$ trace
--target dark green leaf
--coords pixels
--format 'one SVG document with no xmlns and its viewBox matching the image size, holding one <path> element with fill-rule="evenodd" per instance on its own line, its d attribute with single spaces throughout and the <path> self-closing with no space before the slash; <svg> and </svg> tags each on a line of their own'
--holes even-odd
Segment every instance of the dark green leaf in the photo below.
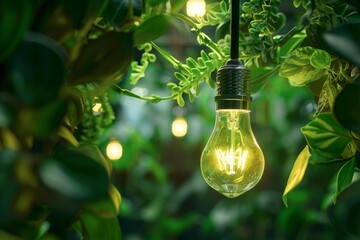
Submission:
<svg viewBox="0 0 360 240">
<path fill-rule="evenodd" d="M 134 32 L 134 45 L 137 46 L 154 40 L 158 38 L 167 32 L 170 24 L 170 17 L 165 15 L 156 15 L 144 21 Z M 156 28 L 153 27 L 156 26 Z"/>
<path fill-rule="evenodd" d="M 26 36 L 25 40 L 20 45 L 10 63 L 10 81 L 18 98 L 32 106 L 39 106 L 45 104 L 56 97 L 60 89 L 64 83 L 65 74 L 64 57 L 63 53 L 56 43 L 44 35 L 32 33 Z"/>
<path fill-rule="evenodd" d="M 355 169 L 355 158 L 352 159 L 342 166 L 337 175 L 336 180 L 336 190 L 333 196 L 333 202 L 336 203 L 337 196 L 352 182 L 353 177 Z"/>
<path fill-rule="evenodd" d="M 90 41 L 82 48 L 80 56 L 75 63 L 71 73 L 70 81 L 75 84 L 94 83 L 103 83 L 107 81 L 113 81 L 124 73 L 132 61 L 132 36 L 130 33 L 108 32 L 96 39 Z"/>
<path fill-rule="evenodd" d="M 130 16 L 129 5 L 129 0 L 109 0 L 109 2 L 105 10 L 102 15 L 105 18 L 109 21 L 115 26 L 119 28 L 120 28 L 125 24 L 129 24 L 129 21 L 135 21 L 130 18 L 136 16 L 140 17 L 142 12 L 142 1 L 140 0 L 132 0 L 132 12 L 133 16 Z"/>
<path fill-rule="evenodd" d="M 356 149 L 352 140 L 350 132 L 346 129 L 340 126 L 335 119 L 332 114 L 328 113 L 321 113 L 314 119 L 309 123 L 301 129 L 301 130 L 305 137 L 308 144 L 312 149 L 317 151 L 323 155 L 335 159 L 340 158 L 344 158 L 344 159 L 352 157 L 355 153 Z"/>
<path fill-rule="evenodd" d="M 334 109 L 334 114 L 336 118 L 340 123 L 344 127 L 359 134 L 360 134 L 360 110 L 359 112 L 360 106 L 360 86 L 359 82 L 354 84 L 350 84 L 345 86 L 343 90 L 338 94 L 335 100 Z"/>
<path fill-rule="evenodd" d="M 10 0 L 2 0 L 0 3 L 0 34 L 1 38 L 0 43 L 0 62 L 11 55 L 21 40 L 24 34 L 30 25 L 31 21 L 31 17 L 32 9 L 31 1 L 25 0 L 14 1 Z"/>
<path fill-rule="evenodd" d="M 66 87 L 62 93 L 63 97 L 66 99 L 68 103 L 66 116 L 65 121 L 66 124 L 72 128 L 74 128 L 78 126 L 81 122 L 84 114 L 84 101 L 82 92 L 76 88 L 70 87 Z"/>
<path fill-rule="evenodd" d="M 79 0 L 75 1 L 69 0 L 61 0 L 60 2 L 63 6 L 65 13 L 71 18 L 72 26 L 78 29 L 82 26 L 85 15 L 87 10 L 88 10 L 88 6 L 91 1 L 87 0 Z"/>
<path fill-rule="evenodd" d="M 360 181 L 358 180 L 351 184 L 338 196 L 336 205 L 330 205 L 328 211 L 329 219 L 331 222 L 333 227 L 343 235 L 344 239 L 350 239 L 354 240 L 359 238 L 357 237 L 360 236 L 360 197 L 359 193 L 360 185 Z"/>
<path fill-rule="evenodd" d="M 356 65 L 360 65 L 360 44 L 359 46 L 360 38 L 360 24 L 344 24 L 329 31 L 324 33 L 323 37 L 326 43 L 338 54 L 342 57 L 346 59 Z"/>
<path fill-rule="evenodd" d="M 42 182 L 49 188 L 63 195 L 76 200 L 94 200 L 106 197 L 108 193 L 109 181 L 108 176 L 104 167 L 100 165 L 97 161 L 85 154 L 75 149 L 62 149 L 46 159 L 40 167 L 39 171 Z"/>
<path fill-rule="evenodd" d="M 0 226 L 8 221 L 13 217 L 13 205 L 15 198 L 18 193 L 18 189 L 19 187 L 17 183 L 13 181 L 14 175 L 13 177 L 15 166 L 15 159 L 17 156 L 16 152 L 8 150 L 2 149 L 4 150 L 0 150 L 0 213 L 1 211 L 0 218 Z"/>
<path fill-rule="evenodd" d="M 12 100 L 12 96 L 5 93 L 0 93 L 0 127 L 9 127 L 13 125 L 14 123 L 15 117 L 17 113 L 16 105 L 15 104 L 13 98 Z"/>
</svg>

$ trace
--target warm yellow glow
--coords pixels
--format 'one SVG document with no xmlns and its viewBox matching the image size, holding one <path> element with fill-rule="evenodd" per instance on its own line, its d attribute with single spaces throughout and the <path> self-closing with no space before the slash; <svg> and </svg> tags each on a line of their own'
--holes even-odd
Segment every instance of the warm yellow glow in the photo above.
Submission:
<svg viewBox="0 0 360 240">
<path fill-rule="evenodd" d="M 191 17 L 196 17 L 196 16 L 200 17 L 205 15 L 206 9 L 206 4 L 204 0 L 188 0 L 187 5 L 186 11 L 188 16 Z"/>
<path fill-rule="evenodd" d="M 106 148 L 106 152 L 107 156 L 110 160 L 117 160 L 121 158 L 123 153 L 123 149 L 121 144 L 116 140 L 111 140 L 108 144 Z"/>
<path fill-rule="evenodd" d="M 102 104 L 100 103 L 96 103 L 93 107 L 93 109 L 92 107 L 93 113 L 94 115 L 98 115 L 103 111 L 102 106 Z"/>
<path fill-rule="evenodd" d="M 188 127 L 187 122 L 184 117 L 178 117 L 173 121 L 172 126 L 172 134 L 176 137 L 184 137 L 186 135 Z"/>
<path fill-rule="evenodd" d="M 201 158 L 201 171 L 205 180 L 211 187 L 225 196 L 232 198 L 236 197 L 253 188 L 259 181 L 263 173 L 265 163 L 263 154 L 252 132 L 250 121 L 250 112 L 241 110 L 228 110 L 218 110 L 217 113 L 215 126 L 211 136 L 203 151 Z"/>
<path fill-rule="evenodd" d="M 224 172 L 228 175 L 232 175 L 237 173 L 239 171 L 243 171 L 245 166 L 248 154 L 248 151 L 240 148 L 239 148 L 234 151 L 234 149 L 227 149 L 224 151 L 217 149 L 215 151 L 219 165 L 219 169 Z"/>
</svg>

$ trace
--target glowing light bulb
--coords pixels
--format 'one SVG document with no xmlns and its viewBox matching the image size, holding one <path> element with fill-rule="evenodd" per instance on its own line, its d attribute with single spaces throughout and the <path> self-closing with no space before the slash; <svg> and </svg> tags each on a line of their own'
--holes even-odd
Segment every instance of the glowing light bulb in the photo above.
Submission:
<svg viewBox="0 0 360 240">
<path fill-rule="evenodd" d="M 228 109 L 225 110 L 217 110 L 215 127 L 209 140 L 203 151 L 201 158 L 201 171 L 205 180 L 213 189 L 230 198 L 234 198 L 251 189 L 258 183 L 263 173 L 265 163 L 263 154 L 253 134 L 250 123 L 250 110 Z"/>
<path fill-rule="evenodd" d="M 172 134 L 176 137 L 184 137 L 186 135 L 188 127 L 187 121 L 182 117 L 176 117 L 173 122 L 172 125 Z"/>
<path fill-rule="evenodd" d="M 103 111 L 102 104 L 100 103 L 95 103 L 92 109 L 94 117 L 95 116 L 100 115 Z"/>
<path fill-rule="evenodd" d="M 123 149 L 121 144 L 117 140 L 113 139 L 112 141 L 111 139 L 106 148 L 106 153 L 107 157 L 111 160 L 117 160 L 121 158 L 123 153 Z"/>
<path fill-rule="evenodd" d="M 188 16 L 191 17 L 200 17 L 205 15 L 206 9 L 206 4 L 204 0 L 188 0 L 187 5 L 186 11 Z"/>
</svg>

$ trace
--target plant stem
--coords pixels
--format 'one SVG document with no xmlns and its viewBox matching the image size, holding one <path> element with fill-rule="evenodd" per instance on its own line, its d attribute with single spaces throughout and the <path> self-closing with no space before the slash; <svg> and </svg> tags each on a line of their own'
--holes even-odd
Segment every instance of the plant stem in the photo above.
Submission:
<svg viewBox="0 0 360 240">
<path fill-rule="evenodd" d="M 196 24 L 188 17 L 182 14 L 178 13 L 172 13 L 174 16 L 186 23 L 193 28 L 191 29 L 196 32 L 199 38 L 201 38 L 201 44 L 203 44 L 213 51 L 214 52 L 220 57 L 224 57 L 224 55 L 220 50 L 216 44 L 204 33 L 202 32 L 200 28 L 198 28 Z"/>
<path fill-rule="evenodd" d="M 155 103 L 165 100 L 173 99 L 176 95 L 174 95 L 163 97 L 154 95 L 150 96 L 142 96 L 138 95 L 131 91 L 127 89 L 122 88 L 114 84 L 113 84 L 111 88 L 118 93 L 131 97 L 136 98 L 142 100 L 149 101 Z"/>
</svg>

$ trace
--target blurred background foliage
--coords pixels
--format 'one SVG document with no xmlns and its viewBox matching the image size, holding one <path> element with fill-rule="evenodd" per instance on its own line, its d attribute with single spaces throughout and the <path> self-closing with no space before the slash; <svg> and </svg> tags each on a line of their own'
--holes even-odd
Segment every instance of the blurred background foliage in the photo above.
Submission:
<svg viewBox="0 0 360 240">
<path fill-rule="evenodd" d="M 4 0 L 0 5 L 0 239 L 10 240 L 27 239 L 323 239 L 356 239 L 359 235 L 359 196 L 358 192 L 359 140 L 359 50 L 359 3 L 355 1 L 296 0 L 292 1 L 264 0 L 242 1 L 240 49 L 241 59 L 251 70 L 253 99 L 252 109 L 252 127 L 266 158 L 266 170 L 260 183 L 251 191 L 237 199 L 225 199 L 206 185 L 201 176 L 199 166 L 200 153 L 212 131 L 214 120 L 214 80 L 217 69 L 229 59 L 229 1 L 206 1 L 208 11 L 204 17 L 190 18 L 185 15 L 186 0 L 106 0 L 75 1 L 63 0 Z M 177 137 L 172 134 L 172 126 L 175 119 L 186 120 L 188 128 L 185 136 Z M 115 143 L 115 160 L 107 153 L 110 142 Z"/>
</svg>

